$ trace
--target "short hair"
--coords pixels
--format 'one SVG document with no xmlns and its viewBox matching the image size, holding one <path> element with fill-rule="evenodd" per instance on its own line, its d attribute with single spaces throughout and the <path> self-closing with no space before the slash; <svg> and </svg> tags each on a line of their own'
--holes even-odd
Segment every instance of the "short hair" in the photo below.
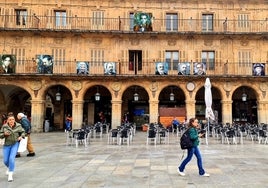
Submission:
<svg viewBox="0 0 268 188">
<path fill-rule="evenodd" d="M 24 114 L 20 112 L 19 114 L 18 112 L 18 116 L 22 117 L 26 116 Z"/>
</svg>

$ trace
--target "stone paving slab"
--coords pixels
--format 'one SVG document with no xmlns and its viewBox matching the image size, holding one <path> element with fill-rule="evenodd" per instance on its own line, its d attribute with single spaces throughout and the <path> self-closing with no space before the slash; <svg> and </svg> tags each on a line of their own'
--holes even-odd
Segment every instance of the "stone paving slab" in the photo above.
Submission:
<svg viewBox="0 0 268 188">
<path fill-rule="evenodd" d="M 200 147 L 203 158 L 203 164 L 206 171 L 212 175 L 209 177 L 199 177 L 195 156 L 185 169 L 186 176 L 182 177 L 177 174 L 177 168 L 181 161 L 181 158 L 183 153 L 178 144 L 179 138 L 174 134 L 170 135 L 169 144 L 153 144 L 146 145 L 146 133 L 137 131 L 132 143 L 129 145 L 107 145 L 107 134 L 101 139 L 99 138 L 91 139 L 90 144 L 85 148 L 82 144 L 77 148 L 71 145 L 66 145 L 66 136 L 64 132 L 33 133 L 32 138 L 36 153 L 36 157 L 26 157 L 27 152 L 22 153 L 22 157 L 16 159 L 16 168 L 13 182 L 7 182 L 6 169 L 1 160 L 0 167 L 0 188 L 15 188 L 19 187 L 26 188 L 120 188 L 194 188 L 237 188 L 241 187 L 250 188 L 261 188 L 268 187 L 268 145 L 259 144 L 257 141 L 245 140 L 243 144 L 231 145 L 221 144 L 220 140 L 211 137 L 207 146 L 203 140 Z M 2 152 L 0 152 L 0 157 L 2 160 Z"/>
</svg>

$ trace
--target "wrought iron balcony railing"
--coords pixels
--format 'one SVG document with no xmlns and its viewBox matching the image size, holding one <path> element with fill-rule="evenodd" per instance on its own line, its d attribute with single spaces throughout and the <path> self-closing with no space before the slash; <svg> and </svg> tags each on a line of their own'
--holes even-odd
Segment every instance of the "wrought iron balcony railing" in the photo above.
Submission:
<svg viewBox="0 0 268 188">
<path fill-rule="evenodd" d="M 23 16 L 25 17 L 14 15 L 0 15 L 0 29 L 11 30 L 21 30 L 25 29 L 30 30 L 60 30 L 64 31 L 68 30 L 80 32 L 92 31 L 115 32 L 135 32 L 133 28 L 134 26 L 133 19 L 127 18 L 103 18 L 81 17 L 66 17 L 60 20 L 54 16 L 39 16 L 35 15 L 31 16 Z M 152 32 L 160 32 L 164 33 L 177 32 L 190 32 L 213 33 L 220 33 L 224 32 L 237 33 L 260 33 L 268 31 L 268 18 L 261 20 L 239 20 L 219 19 L 215 19 L 208 24 L 206 21 L 206 23 L 201 19 L 180 19 L 176 20 L 158 19 L 153 19 L 152 26 Z"/>
<path fill-rule="evenodd" d="M 207 66 L 205 70 L 205 75 L 224 76 L 232 75 L 241 76 L 254 76 L 254 67 L 253 67 L 255 63 L 243 63 L 232 62 L 224 63 L 219 62 L 212 66 Z M 151 76 L 156 75 L 156 62 L 152 61 L 143 61 L 141 67 L 137 67 L 133 66 L 130 62 L 114 62 L 116 75 L 120 76 L 125 76 L 130 75 L 128 76 L 142 75 Z M 65 61 L 54 61 L 52 70 L 52 74 L 56 74 L 77 75 L 77 62 Z M 29 61 L 17 61 L 15 70 L 15 74 L 39 74 L 37 65 L 35 61 Z M 81 74 L 81 76 L 88 76 L 92 75 L 97 76 L 105 75 L 105 71 L 104 62 L 88 62 L 88 74 Z M 169 64 L 169 66 L 174 68 L 168 68 L 167 72 L 168 72 L 166 76 L 173 76 L 178 75 L 178 66 L 176 66 Z M 195 63 L 189 62 L 189 76 L 194 76 Z M 266 72 L 268 75 L 268 69 L 263 62 L 262 66 L 263 70 L 262 71 L 264 77 Z M 183 76 L 188 76 L 188 75 L 181 75 Z"/>
</svg>

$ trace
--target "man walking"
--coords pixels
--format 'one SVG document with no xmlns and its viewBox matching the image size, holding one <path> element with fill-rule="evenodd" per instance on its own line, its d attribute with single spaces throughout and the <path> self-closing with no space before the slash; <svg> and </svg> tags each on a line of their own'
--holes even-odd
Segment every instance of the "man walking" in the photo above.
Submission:
<svg viewBox="0 0 268 188">
<path fill-rule="evenodd" d="M 31 128 L 31 124 L 29 120 L 27 118 L 23 113 L 18 113 L 17 116 L 18 119 L 25 131 L 25 135 L 28 137 L 27 148 L 28 152 L 27 157 L 31 157 L 35 156 L 34 147 L 33 149 L 32 143 L 30 138 Z M 19 152 L 16 156 L 16 157 L 20 157 L 20 156 Z"/>
</svg>

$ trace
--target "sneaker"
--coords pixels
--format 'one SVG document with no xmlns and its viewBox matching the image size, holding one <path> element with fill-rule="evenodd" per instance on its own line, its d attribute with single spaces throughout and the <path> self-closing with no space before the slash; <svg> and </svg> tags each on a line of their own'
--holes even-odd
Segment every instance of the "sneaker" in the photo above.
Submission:
<svg viewBox="0 0 268 188">
<path fill-rule="evenodd" d="M 205 173 L 202 175 L 201 176 L 205 177 L 209 177 L 211 175 L 207 173 Z"/>
<path fill-rule="evenodd" d="M 29 153 L 28 152 L 27 157 L 31 157 L 35 156 L 35 153 Z"/>
<path fill-rule="evenodd" d="M 6 170 L 6 174 L 8 177 L 9 173 L 9 169 Z"/>
<path fill-rule="evenodd" d="M 13 172 L 9 172 L 8 177 L 8 182 L 12 182 L 13 180 Z"/>
<path fill-rule="evenodd" d="M 180 176 L 185 176 L 185 173 L 180 171 L 178 167 L 177 172 L 178 172 Z"/>
</svg>

